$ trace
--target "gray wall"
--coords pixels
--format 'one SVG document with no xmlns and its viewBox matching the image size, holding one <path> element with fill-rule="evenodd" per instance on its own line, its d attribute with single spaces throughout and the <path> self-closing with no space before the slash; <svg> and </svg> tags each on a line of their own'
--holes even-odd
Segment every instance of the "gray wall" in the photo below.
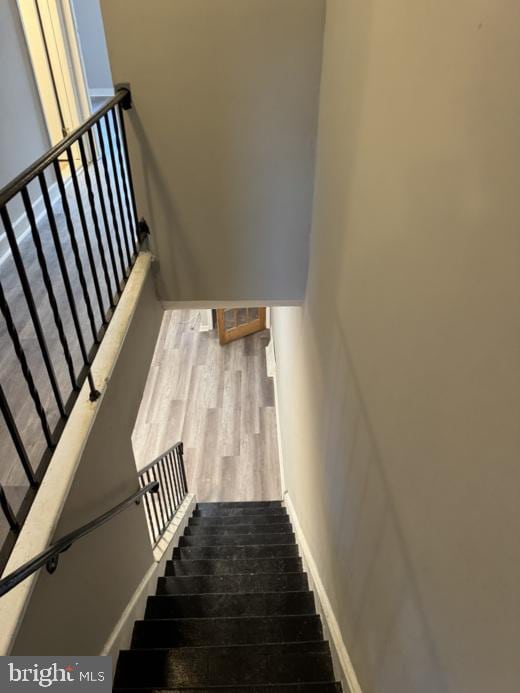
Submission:
<svg viewBox="0 0 520 693">
<path fill-rule="evenodd" d="M 0 4 L 0 189 L 6 185 L 49 148 L 50 142 L 35 82 L 16 0 L 3 0 Z M 16 222 L 23 211 L 21 201 L 17 197 L 8 207 L 12 223 Z M 0 258 L 8 248 L 2 223 L 0 220 Z"/>
<path fill-rule="evenodd" d="M 17 7 L 16 0 L 3 0 L 0 5 L 0 187 L 5 186 L 13 178 L 49 148 L 49 140 L 31 67 L 30 60 Z"/>
<path fill-rule="evenodd" d="M 114 82 L 131 82 L 135 106 L 130 115 L 130 142 L 140 213 L 146 216 L 152 231 L 152 244 L 160 262 L 159 291 L 165 300 L 202 300 L 249 299 L 291 301 L 303 299 L 307 268 L 324 7 L 322 0 L 151 0 L 101 0 Z"/>
<path fill-rule="evenodd" d="M 12 653 L 18 655 L 99 654 L 116 623 L 153 561 L 142 504 L 128 509 L 80 541 L 61 557 L 58 570 L 52 576 L 42 570 Z M 84 452 L 56 532 L 56 539 L 112 507 L 139 488 L 131 443 L 131 436 L 162 318 L 162 310 L 156 298 L 150 272 L 143 288 L 136 310 Z"/>
<path fill-rule="evenodd" d="M 439 1 L 428 3 L 328 0 L 309 284 L 304 309 L 274 309 L 272 315 L 277 360 L 286 483 L 316 560 L 365 693 L 514 693 L 518 692 L 520 625 L 520 463 L 520 310 L 520 163 L 518 66 L 520 62 L 520 5 L 514 0 L 491 4 L 485 0 Z"/>
<path fill-rule="evenodd" d="M 99 4 L 99 0 L 72 0 L 76 26 L 78 32 L 89 91 L 96 90 L 111 90 L 113 86 L 104 33 L 103 21 Z"/>
</svg>

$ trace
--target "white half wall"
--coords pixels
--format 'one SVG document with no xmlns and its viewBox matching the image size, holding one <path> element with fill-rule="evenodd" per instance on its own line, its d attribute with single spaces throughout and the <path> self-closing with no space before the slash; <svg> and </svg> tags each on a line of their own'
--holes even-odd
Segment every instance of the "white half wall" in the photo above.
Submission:
<svg viewBox="0 0 520 693">
<path fill-rule="evenodd" d="M 94 363 L 93 376 L 103 395 L 96 403 L 89 403 L 87 384 L 82 390 L 8 564 L 7 573 L 42 550 L 52 541 L 75 529 L 116 505 L 138 489 L 137 473 L 131 444 L 131 436 L 162 318 L 162 309 L 156 297 L 150 267 L 150 254 L 142 253 L 138 259 Z M 30 578 L 1 599 L 0 608 L 4 641 L 13 625 L 10 621 L 18 609 L 18 635 L 9 649 L 16 655 L 50 655 L 58 653 L 74 655 L 96 655 L 102 651 L 138 587 L 154 562 L 142 503 L 130 507 L 79 541 L 61 556 L 56 572 L 50 575 L 42 568 L 31 586 Z"/>
<path fill-rule="evenodd" d="M 325 0 L 104 0 L 101 4 L 114 83 L 130 82 L 135 107 L 129 113 L 129 140 L 139 212 L 147 218 L 152 234 L 149 242 L 161 265 L 157 284 L 163 301 L 212 301 L 214 305 L 226 300 L 283 301 L 292 303 L 303 298 L 307 272 L 322 41 Z"/>
</svg>

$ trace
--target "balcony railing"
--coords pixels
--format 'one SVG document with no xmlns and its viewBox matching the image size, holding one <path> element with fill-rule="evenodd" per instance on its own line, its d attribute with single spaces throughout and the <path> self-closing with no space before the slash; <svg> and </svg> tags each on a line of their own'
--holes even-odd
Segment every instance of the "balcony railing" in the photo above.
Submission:
<svg viewBox="0 0 520 693">
<path fill-rule="evenodd" d="M 129 89 L 121 88 L 85 123 L 26 170 L 0 192 L 0 235 L 7 248 L 0 262 L 0 303 L 3 319 L 0 335 L 0 412 L 0 477 L 0 567 L 6 560 L 19 532 L 82 385 L 88 380 L 91 401 L 100 396 L 91 371 L 91 366 L 139 251 L 139 246 L 147 230 L 145 222 L 138 220 L 124 123 L 124 111 L 132 107 Z"/>
<path fill-rule="evenodd" d="M 144 502 L 151 542 L 154 546 L 159 542 L 181 504 L 184 500 L 188 491 L 184 462 L 183 442 L 178 442 L 163 454 L 140 471 L 139 476 L 141 489 L 155 482 L 159 482 L 159 493 L 144 498 Z"/>
</svg>

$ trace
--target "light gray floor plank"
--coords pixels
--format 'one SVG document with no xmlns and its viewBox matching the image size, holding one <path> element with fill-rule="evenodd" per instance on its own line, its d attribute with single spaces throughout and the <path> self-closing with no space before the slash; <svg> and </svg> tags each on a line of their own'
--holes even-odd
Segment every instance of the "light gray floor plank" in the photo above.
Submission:
<svg viewBox="0 0 520 693">
<path fill-rule="evenodd" d="M 265 500 L 281 498 L 273 384 L 266 371 L 265 349 L 270 337 L 267 330 L 221 347 L 216 332 L 198 332 L 198 311 L 166 311 L 132 439 L 138 469 L 143 467 L 180 439 L 184 441 L 186 469 L 189 487 L 201 501 Z"/>
</svg>

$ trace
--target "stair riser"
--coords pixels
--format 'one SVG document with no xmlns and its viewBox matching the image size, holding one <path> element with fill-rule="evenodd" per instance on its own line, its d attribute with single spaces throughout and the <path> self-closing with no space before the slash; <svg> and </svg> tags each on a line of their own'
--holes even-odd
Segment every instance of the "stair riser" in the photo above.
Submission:
<svg viewBox="0 0 520 693">
<path fill-rule="evenodd" d="M 298 549 L 296 545 L 283 545 L 261 546 L 249 545 L 251 546 L 215 546 L 191 547 L 175 548 L 173 555 L 173 559 L 188 560 L 221 559 L 234 560 L 239 559 L 290 558 L 298 556 Z"/>
<path fill-rule="evenodd" d="M 196 646 L 296 642 L 321 640 L 323 635 L 319 616 L 284 617 L 223 619 L 187 619 L 164 621 L 142 621 L 137 623 L 133 633 L 132 648 L 163 648 Z"/>
<path fill-rule="evenodd" d="M 200 618 L 245 617 L 262 617 L 288 615 L 311 615 L 315 614 L 314 598 L 311 592 L 284 592 L 280 593 L 220 594 L 185 595 L 177 596 L 156 596 L 148 598 L 145 615 L 145 619 Z"/>
<path fill-rule="evenodd" d="M 220 527 L 248 524 L 253 525 L 278 524 L 290 524 L 288 515 L 275 515 L 257 514 L 238 517 L 210 516 L 200 516 L 196 515 L 191 517 L 189 521 L 189 526 Z"/>
<path fill-rule="evenodd" d="M 178 560 L 168 561 L 166 568 L 166 575 L 174 575 L 178 576 L 187 575 L 216 575 L 231 574 L 254 573 L 273 573 L 298 572 L 302 570 L 301 558 L 274 558 L 272 559 L 238 559 L 233 561 L 227 560 L 195 560 L 191 561 L 185 560 L 180 561 Z"/>
<path fill-rule="evenodd" d="M 265 534 L 258 534 L 246 534 L 224 535 L 220 534 L 206 535 L 195 535 L 181 536 L 179 544 L 180 547 L 204 546 L 235 546 L 258 545 L 269 545 L 282 544 L 287 545 L 295 543 L 295 539 L 294 534 L 287 533 Z"/>
<path fill-rule="evenodd" d="M 271 501 L 262 501 L 214 502 L 216 503 L 207 502 L 197 503 L 196 509 L 200 510 L 210 508 L 208 509 L 247 508 L 258 508 L 260 512 L 271 507 L 282 508 L 282 500 L 273 500 Z"/>
<path fill-rule="evenodd" d="M 177 686 L 220 685 L 257 683 L 279 683 L 301 681 L 330 681 L 334 679 L 328 648 L 319 646 L 305 651 L 304 645 L 292 647 L 277 644 L 272 646 L 244 646 L 237 648 L 202 648 L 185 651 L 179 650 L 137 650 L 121 653 L 114 683 L 116 687 L 123 686 Z"/>
<path fill-rule="evenodd" d="M 159 578 L 157 590 L 157 594 L 200 594 L 223 593 L 250 593 L 296 591 L 305 591 L 309 588 L 306 574 L 302 573 L 251 575 L 246 574 L 238 575 L 183 577 L 169 577 Z"/>
<path fill-rule="evenodd" d="M 292 529 L 289 523 L 269 524 L 234 524 L 217 526 L 211 523 L 207 525 L 203 524 L 191 524 L 186 528 L 184 536 L 214 535 L 227 536 L 254 534 L 272 535 L 273 534 L 285 534 L 292 533 Z"/>
<path fill-rule="evenodd" d="M 211 508 L 195 509 L 193 515 L 195 517 L 206 517 L 217 518 L 228 517 L 239 518 L 251 516 L 256 517 L 287 517 L 287 512 L 285 508 L 271 508 L 263 509 L 257 508 L 243 507 L 241 508 Z"/>
</svg>

